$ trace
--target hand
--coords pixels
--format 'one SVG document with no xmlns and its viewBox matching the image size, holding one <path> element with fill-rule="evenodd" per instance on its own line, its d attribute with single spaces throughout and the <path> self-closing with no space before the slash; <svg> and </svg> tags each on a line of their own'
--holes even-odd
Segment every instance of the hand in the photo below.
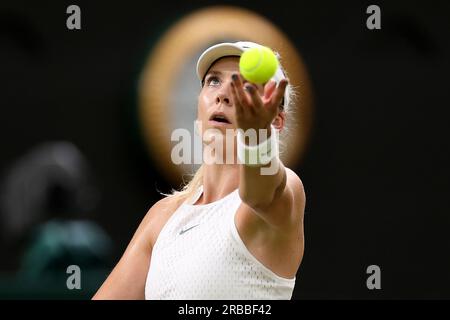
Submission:
<svg viewBox="0 0 450 320">
<path fill-rule="evenodd" d="M 284 79 L 280 81 L 278 87 L 276 86 L 276 82 L 272 80 L 267 83 L 264 87 L 264 92 L 261 97 L 254 84 L 248 83 L 243 84 L 241 76 L 237 74 L 233 74 L 231 84 L 231 94 L 235 107 L 236 119 L 238 128 L 245 130 L 252 128 L 259 132 L 258 129 L 267 129 L 270 135 L 270 126 L 276 116 L 278 115 L 280 106 L 285 92 L 288 81 Z"/>
</svg>

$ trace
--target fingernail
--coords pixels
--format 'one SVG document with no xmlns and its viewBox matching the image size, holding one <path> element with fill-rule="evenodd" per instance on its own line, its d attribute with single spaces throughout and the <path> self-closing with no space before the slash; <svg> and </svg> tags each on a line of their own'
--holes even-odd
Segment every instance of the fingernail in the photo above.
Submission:
<svg viewBox="0 0 450 320">
<path fill-rule="evenodd" d="M 238 78 L 237 74 L 233 74 L 232 76 L 232 80 L 235 81 L 239 80 L 238 79 Z"/>
</svg>

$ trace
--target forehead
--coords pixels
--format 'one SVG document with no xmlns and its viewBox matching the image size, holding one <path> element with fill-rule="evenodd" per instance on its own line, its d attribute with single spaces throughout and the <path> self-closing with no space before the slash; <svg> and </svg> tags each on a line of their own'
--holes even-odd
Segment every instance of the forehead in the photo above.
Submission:
<svg viewBox="0 0 450 320">
<path fill-rule="evenodd" d="M 228 57 L 224 57 L 217 60 L 213 63 L 207 73 L 211 72 L 212 71 L 219 71 L 223 72 L 230 71 L 234 71 L 239 70 L 239 57 L 235 56 L 232 56 Z"/>
</svg>

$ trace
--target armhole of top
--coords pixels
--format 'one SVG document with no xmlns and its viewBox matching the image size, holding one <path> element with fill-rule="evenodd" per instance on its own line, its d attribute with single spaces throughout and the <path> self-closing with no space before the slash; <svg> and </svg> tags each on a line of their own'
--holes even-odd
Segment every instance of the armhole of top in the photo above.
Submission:
<svg viewBox="0 0 450 320">
<path fill-rule="evenodd" d="M 235 209 L 232 214 L 230 214 L 229 224 L 231 235 L 243 254 L 247 256 L 257 266 L 266 274 L 270 277 L 289 286 L 294 286 L 296 279 L 296 275 L 292 278 L 286 278 L 278 275 L 267 267 L 254 256 L 248 249 L 242 239 L 235 223 L 235 219 L 236 215 L 241 203 L 239 200 L 239 205 Z"/>
</svg>

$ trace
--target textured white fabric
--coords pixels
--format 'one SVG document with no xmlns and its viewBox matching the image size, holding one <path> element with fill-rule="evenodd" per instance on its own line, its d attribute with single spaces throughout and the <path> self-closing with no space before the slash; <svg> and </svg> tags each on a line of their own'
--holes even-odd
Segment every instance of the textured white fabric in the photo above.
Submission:
<svg viewBox="0 0 450 320">
<path fill-rule="evenodd" d="M 289 279 L 278 276 L 255 258 L 248 250 L 239 235 L 234 222 L 235 214 L 241 202 L 237 189 L 220 200 L 204 205 L 193 205 L 202 194 L 202 186 L 192 201 L 183 203 L 173 214 L 162 229 L 153 248 L 150 266 L 146 281 L 145 292 L 146 299 L 181 300 L 208 300 L 215 299 L 219 300 L 248 299 L 290 299 L 295 285 L 295 278 Z"/>
</svg>

